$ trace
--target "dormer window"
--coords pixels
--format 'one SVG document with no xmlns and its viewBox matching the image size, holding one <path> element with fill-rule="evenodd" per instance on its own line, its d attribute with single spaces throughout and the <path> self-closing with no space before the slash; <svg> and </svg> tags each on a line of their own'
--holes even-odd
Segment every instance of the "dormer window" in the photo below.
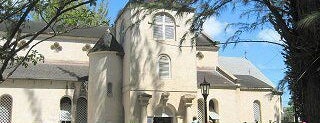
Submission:
<svg viewBox="0 0 320 123">
<path fill-rule="evenodd" d="M 154 39 L 159 40 L 173 40 L 175 37 L 175 24 L 174 19 L 166 14 L 162 13 L 160 14 L 156 14 L 158 15 L 154 16 L 153 35 Z"/>
</svg>

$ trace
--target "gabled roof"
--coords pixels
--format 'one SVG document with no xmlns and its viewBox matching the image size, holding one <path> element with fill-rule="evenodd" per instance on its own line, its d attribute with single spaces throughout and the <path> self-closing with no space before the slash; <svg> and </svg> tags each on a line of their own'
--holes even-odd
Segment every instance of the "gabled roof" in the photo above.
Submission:
<svg viewBox="0 0 320 123">
<path fill-rule="evenodd" d="M 234 75 L 248 75 L 258 79 L 267 84 L 273 87 L 275 87 L 271 81 L 257 68 L 249 61 L 247 59 L 236 57 L 220 57 L 219 56 L 218 61 L 219 66 L 223 68 L 229 72 Z"/>
</svg>

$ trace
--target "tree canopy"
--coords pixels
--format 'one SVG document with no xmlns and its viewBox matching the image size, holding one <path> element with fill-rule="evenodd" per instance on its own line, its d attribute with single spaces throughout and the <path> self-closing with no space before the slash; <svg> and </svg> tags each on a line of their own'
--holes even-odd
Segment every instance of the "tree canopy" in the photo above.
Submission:
<svg viewBox="0 0 320 123">
<path fill-rule="evenodd" d="M 26 67 L 30 64 L 36 64 L 44 61 L 44 56 L 32 49 L 37 45 L 42 42 L 49 39 L 69 32 L 75 29 L 88 28 L 99 26 L 108 26 L 110 21 L 106 18 L 107 10 L 107 1 L 87 0 L 0 0 L 0 26 L 5 27 L 1 30 L 0 41 L 0 81 L 2 82 L 13 74 L 12 73 L 21 65 Z M 28 28 L 30 22 L 40 22 L 45 24 L 39 30 L 33 31 L 24 31 L 24 29 Z M 18 56 L 17 53 L 26 48 L 29 51 L 23 56 Z M 48 35 L 46 39 L 36 40 L 40 35 Z M 10 70 L 8 74 L 4 75 L 4 70 Z M 30 44 L 34 44 L 33 45 L 29 47 Z"/>
</svg>

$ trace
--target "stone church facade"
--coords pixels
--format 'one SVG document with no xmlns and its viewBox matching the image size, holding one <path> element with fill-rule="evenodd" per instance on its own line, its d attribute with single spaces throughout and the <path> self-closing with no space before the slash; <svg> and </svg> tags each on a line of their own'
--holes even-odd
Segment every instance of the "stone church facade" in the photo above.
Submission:
<svg viewBox="0 0 320 123">
<path fill-rule="evenodd" d="M 205 79 L 211 86 L 207 102 L 208 106 L 208 118 L 216 123 L 251 123 L 255 122 L 264 123 L 280 122 L 282 109 L 281 104 L 281 93 L 276 91 L 271 81 L 267 78 L 247 59 L 231 57 L 222 57 L 218 55 L 219 47 L 215 45 L 209 36 L 203 33 L 193 41 L 194 34 L 187 33 L 190 25 L 185 23 L 193 15 L 185 13 L 182 18 L 175 16 L 175 10 L 160 9 L 150 14 L 132 17 L 138 8 L 133 8 L 127 5 L 116 20 L 113 28 L 108 31 L 107 27 L 99 27 L 91 29 L 76 30 L 72 33 L 44 42 L 35 48 L 46 56 L 46 62 L 35 66 L 31 65 L 27 68 L 20 67 L 9 80 L 0 85 L 0 120 L 5 123 L 19 123 L 23 122 L 30 123 L 110 123 L 191 123 L 194 118 L 203 123 L 204 117 L 204 102 L 199 85 Z M 29 23 L 36 29 L 38 24 Z M 180 46 L 181 37 L 186 38 Z"/>
</svg>

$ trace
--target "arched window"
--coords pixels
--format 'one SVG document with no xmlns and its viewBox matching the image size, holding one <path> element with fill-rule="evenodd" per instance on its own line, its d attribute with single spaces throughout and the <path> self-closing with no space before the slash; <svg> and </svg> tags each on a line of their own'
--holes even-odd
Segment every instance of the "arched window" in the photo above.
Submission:
<svg viewBox="0 0 320 123">
<path fill-rule="evenodd" d="M 173 18 L 164 13 L 161 13 L 154 16 L 153 36 L 156 40 L 163 40 L 170 39 L 174 39 L 175 35 L 175 23 Z"/>
<path fill-rule="evenodd" d="M 211 121 L 212 119 L 213 123 L 215 123 L 219 120 L 218 107 L 218 101 L 214 99 L 211 99 L 209 102 L 209 117 Z"/>
<path fill-rule="evenodd" d="M 198 99 L 198 119 L 199 123 L 204 123 L 204 103 L 203 99 Z"/>
<path fill-rule="evenodd" d="M 11 123 L 12 104 L 12 100 L 11 96 L 7 95 L 3 95 L 2 97 L 1 95 L 0 102 L 0 123 Z"/>
<path fill-rule="evenodd" d="M 120 38 L 120 44 L 123 44 L 125 39 L 125 23 L 123 20 L 120 26 L 120 30 L 119 34 Z"/>
<path fill-rule="evenodd" d="M 159 58 L 158 65 L 158 69 L 159 77 L 162 79 L 170 78 L 171 74 L 171 69 L 170 58 L 166 55 L 160 55 Z"/>
<path fill-rule="evenodd" d="M 112 83 L 110 81 L 107 85 L 107 95 L 108 97 L 112 97 L 113 96 L 113 92 L 112 88 L 113 90 Z"/>
<path fill-rule="evenodd" d="M 261 123 L 261 109 L 260 102 L 257 100 L 256 99 L 253 103 L 253 108 L 254 118 L 254 122 L 257 123 Z"/>
<path fill-rule="evenodd" d="M 60 119 L 61 123 L 71 123 L 72 118 L 71 117 L 71 99 L 67 97 L 63 97 L 60 101 Z"/>
<path fill-rule="evenodd" d="M 76 123 L 87 123 L 87 102 L 86 98 L 80 97 L 77 101 L 77 105 L 76 110 L 77 108 L 77 114 Z"/>
</svg>

